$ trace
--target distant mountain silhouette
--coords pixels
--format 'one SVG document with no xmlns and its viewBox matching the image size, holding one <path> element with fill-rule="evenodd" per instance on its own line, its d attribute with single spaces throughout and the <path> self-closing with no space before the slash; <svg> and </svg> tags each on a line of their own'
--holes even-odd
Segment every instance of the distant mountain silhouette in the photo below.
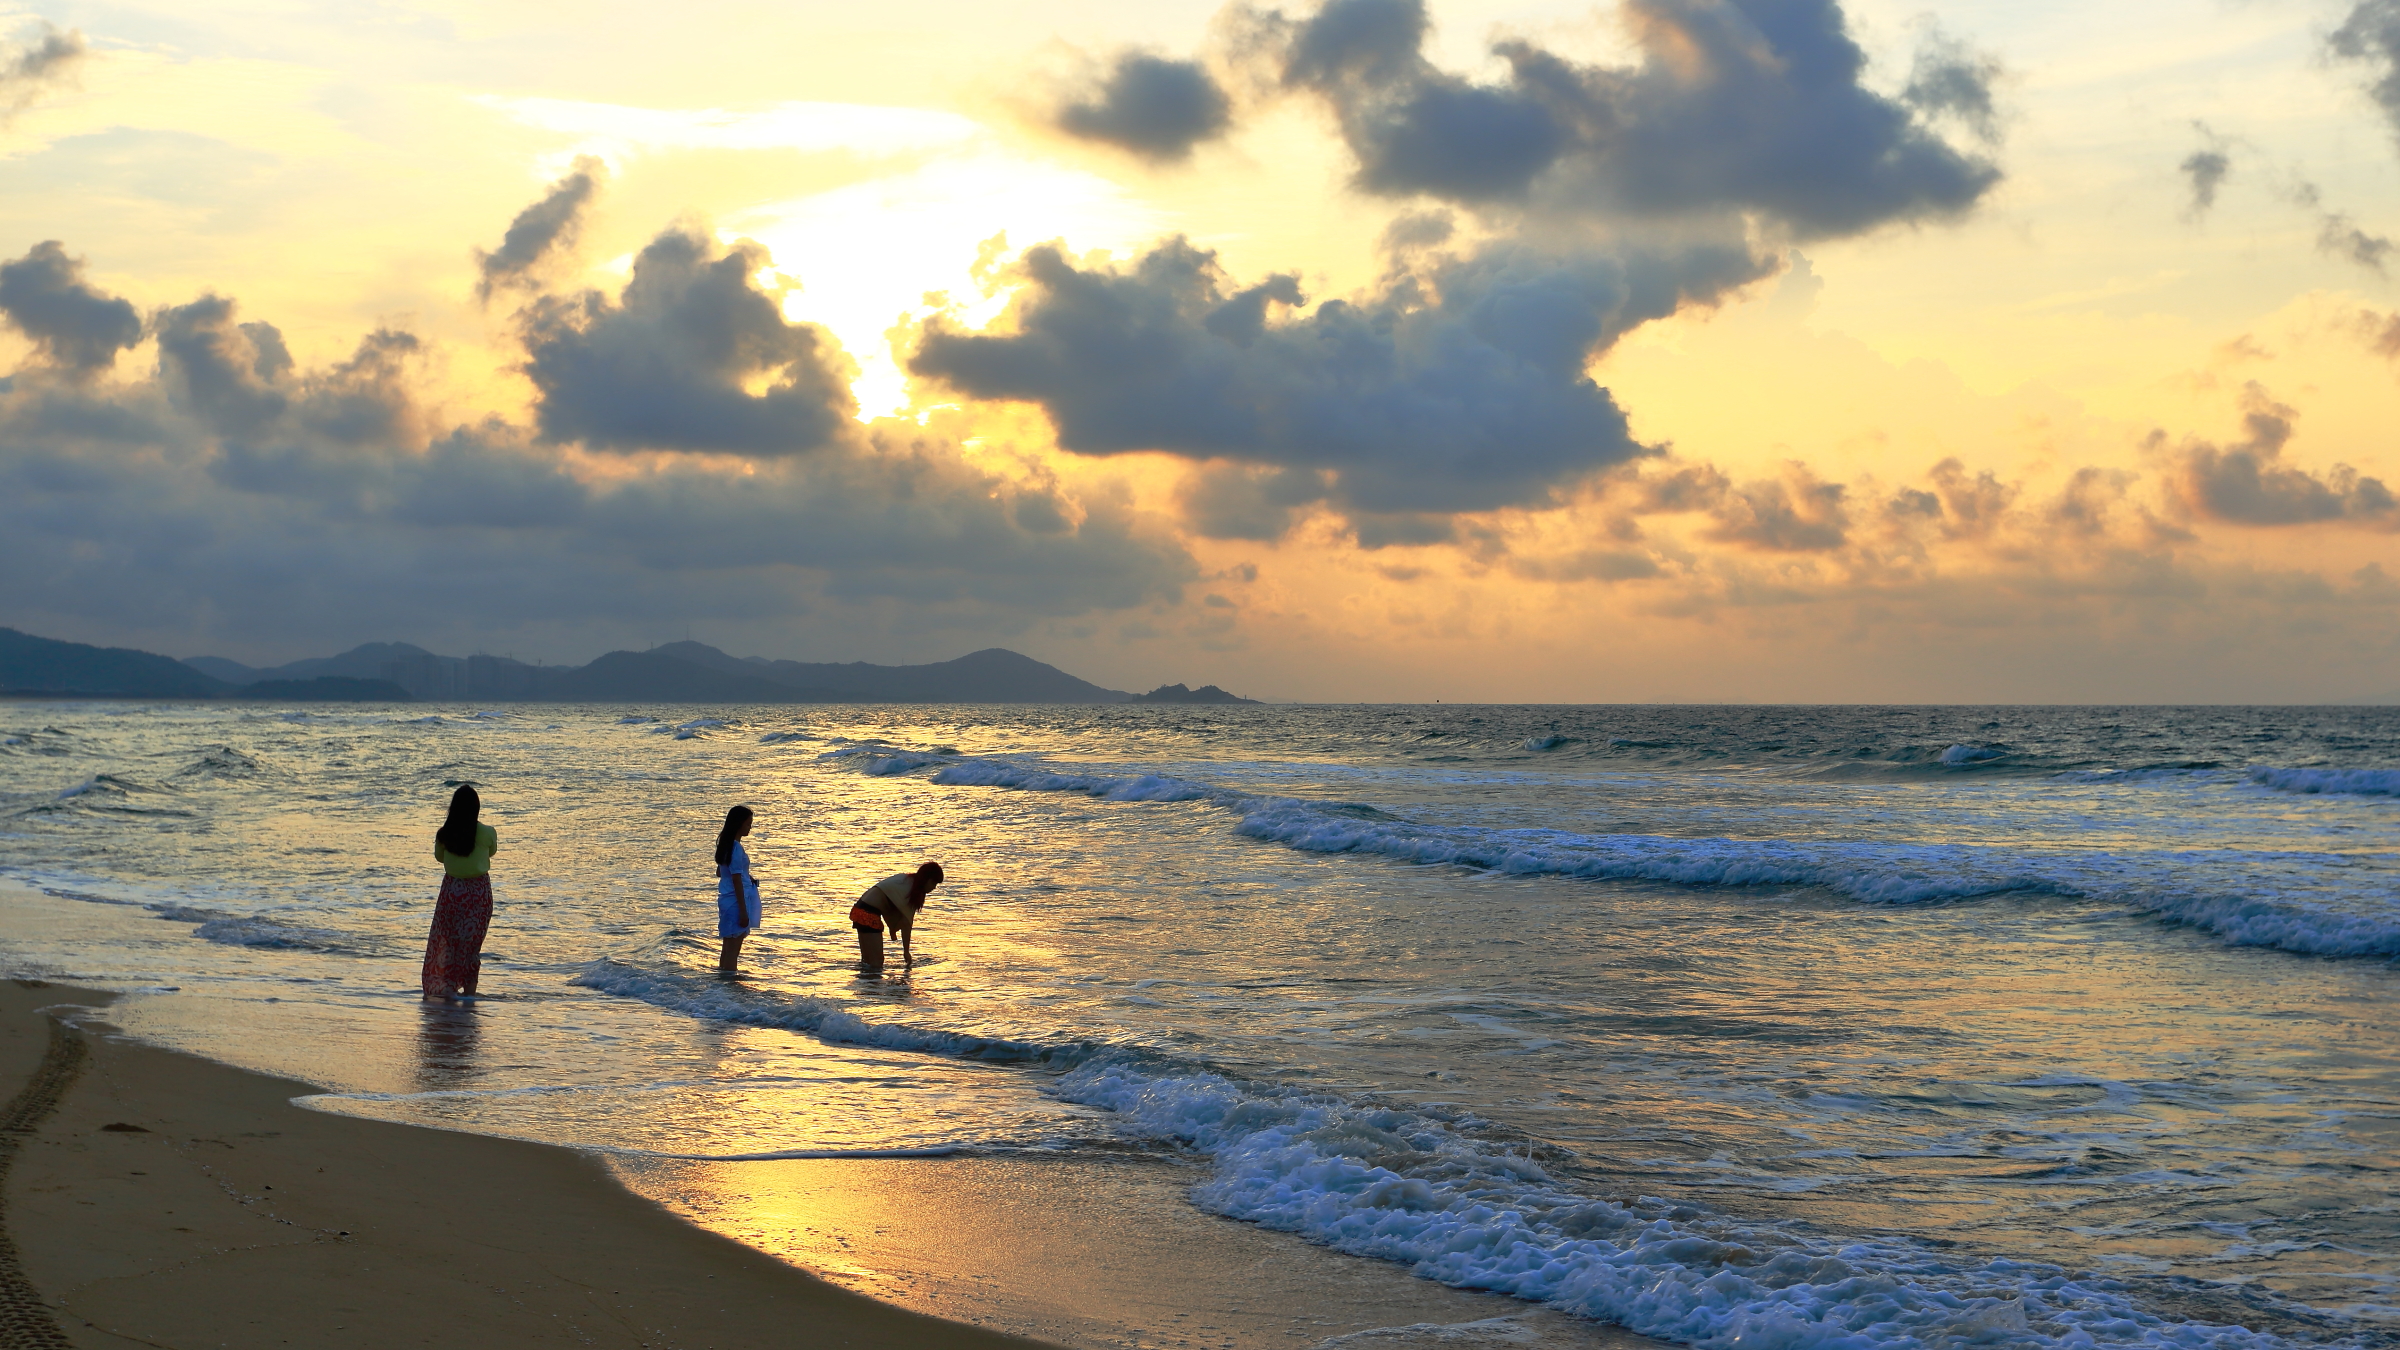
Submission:
<svg viewBox="0 0 2400 1350">
<path fill-rule="evenodd" d="M 865 663 L 814 663 L 734 657 L 707 645 L 686 641 L 653 648 L 650 655 L 667 656 L 727 673 L 770 679 L 793 689 L 810 691 L 810 701 L 943 702 L 1122 703 L 1130 695 L 1095 685 L 1005 648 L 985 649 L 951 661 L 911 666 L 884 666 Z"/>
<path fill-rule="evenodd" d="M 778 703 L 845 700 L 838 694 L 818 695 L 755 675 L 732 672 L 653 652 L 618 651 L 605 654 L 581 668 L 550 668 L 538 697 L 563 701 L 727 703 Z"/>
<path fill-rule="evenodd" d="M 993 647 L 945 662 L 900 666 L 739 658 L 696 641 L 669 643 L 644 652 L 612 651 L 580 667 L 542 666 L 489 655 L 446 657 L 407 643 L 368 643 L 330 657 L 309 658 L 262 669 L 213 655 L 179 661 L 148 653 L 59 642 L 0 628 L 0 692 L 115 697 L 210 697 L 240 695 L 289 700 L 302 699 L 714 703 L 890 702 L 903 703 L 1123 703 L 1127 701 L 1249 703 L 1211 685 L 1194 692 L 1176 684 L 1137 699 L 1123 691 L 1104 688 L 1013 651 Z"/>
<path fill-rule="evenodd" d="M 1135 703 L 1168 704 L 1257 705 L 1260 701 L 1236 696 L 1212 684 L 1191 689 L 1180 683 L 1161 686 L 1145 694 L 1134 695 L 1129 701 Z"/>
<path fill-rule="evenodd" d="M 99 647 L 38 637 L 9 628 L 0 628 L 0 692 L 108 697 L 209 698 L 226 692 L 226 684 L 171 658 L 130 649 Z"/>
<path fill-rule="evenodd" d="M 234 696 L 249 699 L 292 701 L 404 702 L 413 700 L 407 690 L 388 680 L 329 675 L 306 679 L 262 679 L 249 682 L 236 689 Z"/>
</svg>

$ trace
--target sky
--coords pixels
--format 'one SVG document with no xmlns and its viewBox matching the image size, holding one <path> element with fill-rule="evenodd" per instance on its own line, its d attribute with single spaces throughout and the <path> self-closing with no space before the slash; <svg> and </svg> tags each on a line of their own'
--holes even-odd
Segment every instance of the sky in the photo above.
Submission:
<svg viewBox="0 0 2400 1350">
<path fill-rule="evenodd" d="M 269 664 L 381 640 L 563 663 L 688 637 L 766 658 L 920 663 L 1004 645 L 1117 689 L 1184 681 L 1273 699 L 1534 702 L 2331 702 L 2400 698 L 2400 0 L 1635 1 L 1628 3 L 683 4 L 121 0 L 0 8 L 0 469 L 0 623 L 51 637 Z"/>
</svg>

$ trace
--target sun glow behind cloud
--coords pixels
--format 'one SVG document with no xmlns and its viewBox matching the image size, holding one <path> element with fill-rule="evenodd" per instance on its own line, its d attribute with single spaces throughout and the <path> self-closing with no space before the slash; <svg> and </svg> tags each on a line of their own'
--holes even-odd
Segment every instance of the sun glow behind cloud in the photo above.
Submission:
<svg viewBox="0 0 2400 1350">
<path fill-rule="evenodd" d="M 974 119 L 941 110 L 825 102 L 788 102 L 753 110 L 652 108 L 540 98 L 486 96 L 473 100 L 530 127 L 571 138 L 534 159 L 536 177 L 557 177 L 586 155 L 620 173 L 641 158 L 695 150 L 771 151 L 846 155 L 875 166 L 869 177 L 821 191 L 724 212 L 716 233 L 725 243 L 748 237 L 766 245 L 785 284 L 785 313 L 830 328 L 861 369 L 853 386 L 862 420 L 901 413 L 912 404 L 908 380 L 893 357 L 888 335 L 897 323 L 944 307 L 977 325 L 1005 305 L 1006 288 L 988 291 L 973 271 L 983 243 L 1003 234 L 1017 246 L 1055 238 L 1071 241 L 1074 250 L 1130 250 L 1172 228 L 1169 215 L 1100 175 L 1021 153 Z M 630 263 L 629 254 L 609 265 L 617 272 Z"/>
<path fill-rule="evenodd" d="M 724 237 L 751 237 L 769 246 L 781 271 L 801 282 L 785 301 L 787 315 L 824 324 L 834 331 L 861 367 L 855 389 L 862 419 L 904 411 L 912 401 L 908 380 L 894 359 L 888 334 L 904 315 L 919 317 L 945 305 L 979 326 L 1006 304 L 1005 288 L 986 293 L 973 270 L 983 243 L 1003 233 L 1014 247 L 1063 237 L 1083 249 L 1130 250 L 1168 228 L 1164 214 L 1135 200 L 1114 183 L 1087 173 L 986 148 L 937 160 L 909 172 L 752 209 L 727 221 Z"/>
<path fill-rule="evenodd" d="M 1296 415 L 1380 410 L 1383 396 L 1502 388 L 1379 337 L 1412 323 L 1506 367 L 1538 332 L 1517 300 L 1572 298 L 1608 268 L 1536 278 L 1553 251 L 1609 251 L 1607 203 L 1492 193 L 1492 156 L 1411 158 L 1423 128 L 1384 115 L 1471 87 L 1525 112 L 1495 36 L 1610 69 L 1644 59 L 1642 31 L 1580 7 L 1433 2 L 1408 101 L 1331 78 L 1267 89 L 1199 13 L 1071 20 L 1002 9 L 942 16 L 905 5 L 794 48 L 759 26 L 817 18 L 714 15 L 542 67 L 444 32 L 409 55 L 312 0 L 293 3 L 321 42 L 268 57 L 221 11 L 165 35 L 82 13 L 95 57 L 16 118 L 0 148 L 1 263 L 56 238 L 98 296 L 148 315 L 225 296 L 224 344 L 271 323 L 297 366 L 251 390 L 324 473 L 250 476 L 256 431 L 205 426 L 156 336 L 87 371 L 10 326 L 0 345 L 22 358 L 20 521 L 104 521 L 43 465 L 118 462 L 38 417 L 90 402 L 193 441 L 190 501 L 125 537 L 209 537 L 221 514 L 328 492 L 317 526 L 381 509 L 393 550 L 416 548 L 410 475 L 479 473 L 475 525 L 441 524 L 507 575 L 543 576 L 546 539 L 624 550 L 629 519 L 674 521 L 622 582 L 671 612 L 738 611 L 770 655 L 823 639 L 839 654 L 939 658 L 968 630 L 1130 684 L 1167 677 L 1343 696 L 2347 696 L 2391 689 L 2385 574 L 2400 573 L 2400 515 L 2357 485 L 2400 483 L 2388 429 L 2400 336 L 2392 271 L 2321 242 L 2333 216 L 2378 238 L 2395 230 L 2391 139 L 2357 68 L 2318 59 L 2345 0 L 2193 18 L 2176 0 L 2132 0 L 2100 28 L 1985 0 L 1842 0 L 1873 98 L 1907 100 L 1929 34 L 1994 56 L 1997 142 L 1955 117 L 1935 129 L 2006 172 L 1964 215 L 1809 240 L 1806 267 L 1783 255 L 1703 278 L 1710 301 L 1637 323 L 1582 367 L 1659 455 L 1612 468 L 1574 442 L 1495 435 L 1493 465 L 1547 464 L 1522 489 L 1445 493 L 1408 479 L 1371 501 L 1324 477 L 1325 426 L 1283 436 Z M 1153 85 L 1076 87 L 1077 133 L 1035 88 L 1047 40 L 1116 72 L 1125 53 L 1224 83 L 1234 116 L 1159 127 Z M 937 576 L 876 577 L 792 547 L 814 531 L 939 496 L 918 531 L 957 543 Z M 73 606 L 22 623 L 87 640 L 154 646 L 155 575 L 117 609 L 88 570 L 47 588 Z M 1160 317 L 1075 344 L 1095 312 L 1037 284 L 998 331 L 1029 248 L 1053 270 Z M 325 395 L 368 390 L 409 414 L 406 443 L 318 442 Z M 1463 442 L 1419 418 L 1379 424 L 1349 468 Z M 551 246 L 516 228 L 586 157 L 600 164 Z M 2277 625 L 2330 632 L 2302 673 L 2238 656 Z M 953 348 L 912 386 L 891 348 L 936 312 Z M 415 635 L 389 606 L 346 601 L 343 640 Z M 1319 362 L 1345 309 L 1389 367 Z M 1162 332 L 1196 396 L 1136 389 Z M 615 417 L 623 402 L 726 412 L 726 427 Z M 2208 145 L 2228 157 L 2205 211 L 2180 164 Z M 632 263 L 662 240 L 692 243 L 631 297 Z M 1182 434 L 1224 407 L 1265 410 L 1264 428 Z M 697 267 L 739 253 L 754 274 L 709 291 Z M 1671 0 L 1637 12 L 1748 13 L 1749 1 Z M 592 649 L 578 610 L 558 621 L 560 660 Z M 1440 314 L 1391 285 L 1401 273 L 1443 284 Z M 758 417 L 799 402 L 806 428 L 760 433 Z M 1490 644 L 1540 634 L 1526 658 L 1493 666 Z M 1663 83 L 1635 113 L 1672 118 L 1681 105 Z M 1485 397 L 1492 424 L 1524 414 L 1524 399 Z M 1118 571 L 1149 588 L 1076 589 Z M 521 14 L 506 33 L 560 36 Z"/>
</svg>

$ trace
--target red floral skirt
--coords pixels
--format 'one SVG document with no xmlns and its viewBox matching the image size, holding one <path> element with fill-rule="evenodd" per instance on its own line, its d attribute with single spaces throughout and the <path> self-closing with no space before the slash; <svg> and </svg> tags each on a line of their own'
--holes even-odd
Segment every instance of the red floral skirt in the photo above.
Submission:
<svg viewBox="0 0 2400 1350">
<path fill-rule="evenodd" d="M 428 939 L 420 983 L 426 996 L 441 997 L 475 990 L 480 970 L 480 952 L 491 922 L 494 904 L 488 875 L 469 879 L 445 877 L 439 893 Z"/>
</svg>

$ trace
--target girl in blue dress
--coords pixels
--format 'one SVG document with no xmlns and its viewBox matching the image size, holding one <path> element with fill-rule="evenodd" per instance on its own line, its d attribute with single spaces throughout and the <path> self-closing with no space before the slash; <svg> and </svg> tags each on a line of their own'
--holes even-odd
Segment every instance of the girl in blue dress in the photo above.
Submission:
<svg viewBox="0 0 2400 1350">
<path fill-rule="evenodd" d="M 737 805 L 729 810 L 715 845 L 716 872 L 719 879 L 718 929 L 722 944 L 718 970 L 727 975 L 735 972 L 743 940 L 761 924 L 761 898 L 748 855 L 740 840 L 751 832 L 754 812 L 747 805 Z"/>
</svg>

